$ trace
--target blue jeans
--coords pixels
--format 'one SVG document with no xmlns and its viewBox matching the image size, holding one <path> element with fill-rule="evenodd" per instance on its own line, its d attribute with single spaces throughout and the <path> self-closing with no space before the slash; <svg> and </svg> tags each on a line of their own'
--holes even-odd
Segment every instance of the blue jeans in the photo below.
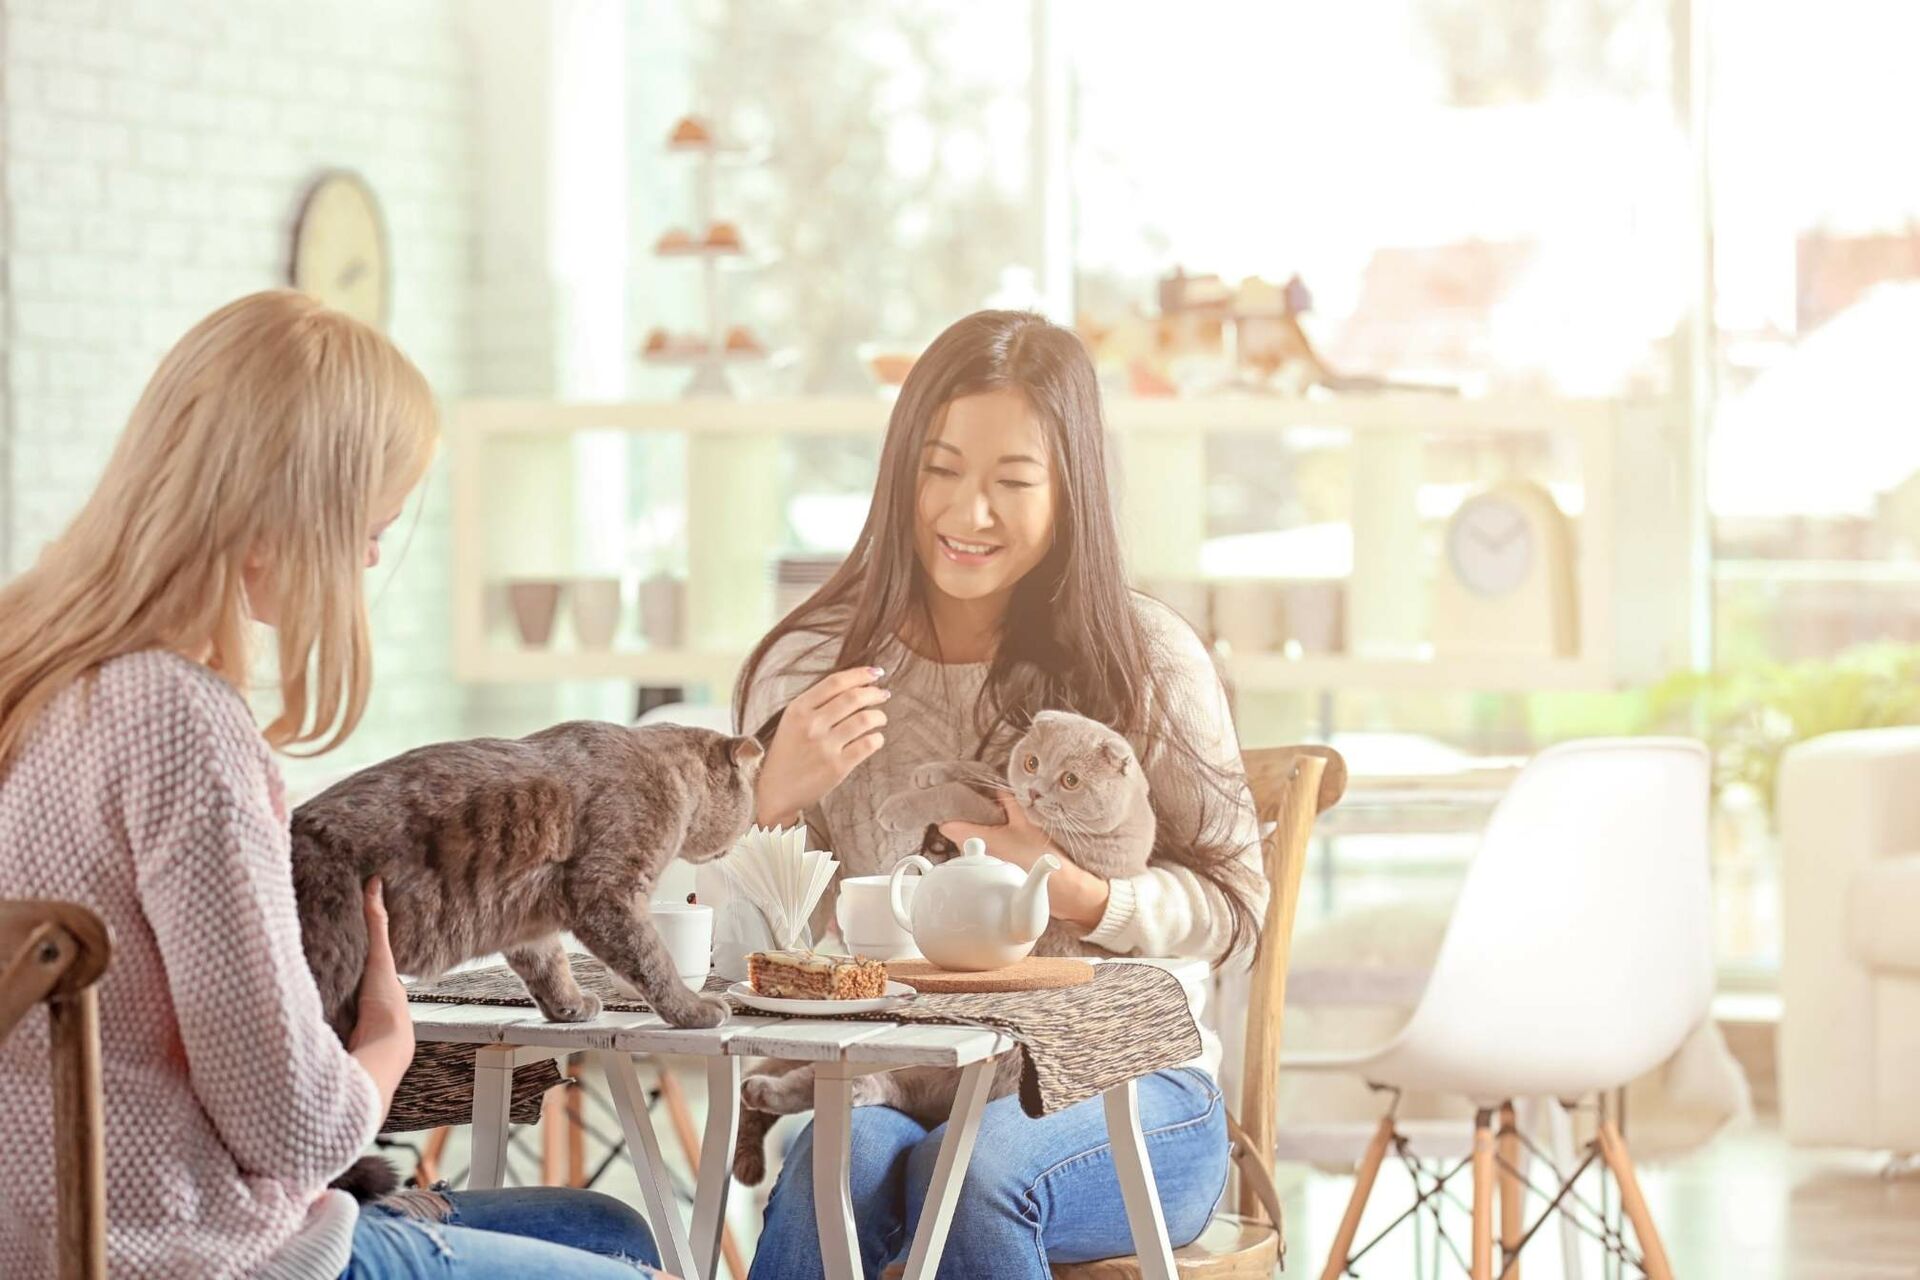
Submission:
<svg viewBox="0 0 1920 1280">
<path fill-rule="evenodd" d="M 941 1280 L 1046 1280 L 1052 1262 L 1080 1262 L 1134 1252 L 1100 1101 L 1096 1098 L 1038 1120 L 1025 1116 L 1015 1096 L 987 1104 L 938 1271 Z M 1138 1082 L 1141 1122 L 1171 1241 L 1177 1248 L 1200 1235 L 1224 1191 L 1229 1161 L 1224 1109 L 1216 1081 L 1202 1071 L 1184 1068 L 1156 1073 Z M 899 1111 L 870 1105 L 853 1110 L 851 1154 L 852 1200 L 863 1269 L 870 1279 L 909 1251 L 946 1126 L 929 1131 Z M 812 1280 L 824 1274 L 814 1214 L 813 1128 L 810 1123 L 790 1147 L 770 1200 L 749 1280 Z"/>
<path fill-rule="evenodd" d="M 363 1206 L 354 1233 L 351 1260 L 341 1280 L 395 1280 L 433 1277 L 448 1280 L 628 1280 L 652 1275 L 659 1258 L 647 1224 L 628 1204 L 600 1193 L 567 1188 L 527 1187 L 444 1192 L 452 1210 L 445 1223 L 426 1222 L 373 1206 Z"/>
</svg>

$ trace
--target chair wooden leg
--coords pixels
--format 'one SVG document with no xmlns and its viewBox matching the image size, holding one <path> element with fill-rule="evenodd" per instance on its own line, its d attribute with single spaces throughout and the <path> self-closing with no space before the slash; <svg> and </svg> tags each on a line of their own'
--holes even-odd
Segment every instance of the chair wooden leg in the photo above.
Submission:
<svg viewBox="0 0 1920 1280">
<path fill-rule="evenodd" d="M 663 1060 L 657 1073 L 661 1094 L 683 1153 L 694 1176 L 698 1178 L 701 1147 L 682 1085 Z M 746 1264 L 729 1225 L 722 1225 L 721 1254 L 735 1280 L 744 1280 L 747 1271 Z"/>
<path fill-rule="evenodd" d="M 1346 1272 L 1348 1256 L 1380 1167 L 1393 1138 L 1394 1122 L 1390 1115 L 1382 1118 L 1356 1172 L 1356 1182 L 1346 1210 L 1321 1274 L 1321 1280 L 1337 1280 Z"/>
<path fill-rule="evenodd" d="M 1524 1234 L 1524 1205 L 1523 1184 L 1517 1171 L 1520 1167 L 1521 1151 L 1513 1105 L 1509 1102 L 1500 1108 L 1498 1150 L 1501 1166 L 1499 1173 L 1500 1203 L 1501 1280 L 1520 1280 L 1521 1272 L 1517 1255 L 1519 1244 Z"/>
<path fill-rule="evenodd" d="M 1671 1265 L 1640 1188 L 1622 1138 L 1611 1119 L 1602 1121 L 1598 1131 L 1598 1143 L 1602 1157 L 1618 1183 L 1622 1205 L 1635 1230 L 1643 1257 L 1643 1265 L 1650 1280 L 1672 1280 Z"/>
<path fill-rule="evenodd" d="M 547 1186 L 566 1186 L 569 1149 L 578 1141 L 568 1122 L 567 1099 L 574 1091 L 574 1086 L 563 1083 L 548 1090 L 542 1101 L 540 1128 L 541 1142 L 541 1184 Z"/>
<path fill-rule="evenodd" d="M 70 994 L 55 994 L 47 999 L 53 1088 L 56 1184 L 59 1198 L 56 1225 L 61 1280 L 92 1280 L 106 1276 L 105 1168 L 103 1102 L 97 987 L 89 984 Z"/>
<path fill-rule="evenodd" d="M 569 1137 L 564 1186 L 580 1188 L 587 1186 L 586 1158 L 587 1154 L 587 1135 L 584 1110 L 584 1095 L 586 1068 L 586 1056 L 575 1054 L 568 1063 L 565 1072 L 575 1085 L 565 1093 L 565 1123 Z"/>
<path fill-rule="evenodd" d="M 1490 1108 L 1477 1111 L 1472 1151 L 1473 1194 L 1472 1199 L 1471 1280 L 1492 1280 L 1492 1226 L 1494 1187 L 1494 1140 L 1491 1128 L 1492 1114 Z"/>
</svg>

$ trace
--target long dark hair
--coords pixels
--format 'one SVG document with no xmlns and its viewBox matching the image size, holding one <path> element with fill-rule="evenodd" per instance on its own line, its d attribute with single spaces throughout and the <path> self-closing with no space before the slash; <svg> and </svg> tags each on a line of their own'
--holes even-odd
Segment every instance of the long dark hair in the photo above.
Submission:
<svg viewBox="0 0 1920 1280">
<path fill-rule="evenodd" d="M 774 627 L 749 656 L 734 692 L 738 717 L 771 647 L 795 631 L 839 636 L 835 670 L 873 664 L 887 645 L 905 633 L 939 650 L 925 598 L 926 582 L 915 551 L 916 501 L 923 448 L 943 409 L 956 399 L 993 390 L 1017 390 L 1046 424 L 1057 482 L 1053 545 L 1040 563 L 1016 584 L 974 715 L 983 746 L 1020 733 L 1040 710 L 1061 709 L 1099 720 L 1153 751 L 1171 751 L 1205 793 L 1193 831 L 1168 831 L 1164 819 L 1153 857 L 1187 866 L 1221 891 L 1232 912 L 1229 955 L 1258 932 L 1240 850 L 1227 837 L 1229 811 L 1208 811 L 1240 803 L 1240 783 L 1201 757 L 1186 726 L 1168 711 L 1168 691 L 1130 589 L 1108 479 L 1106 439 L 1097 377 L 1078 337 L 1031 312 L 989 310 L 968 315 L 945 330 L 913 364 L 890 416 L 868 518 L 845 562 L 817 592 Z M 772 723 L 743 729 L 770 735 Z"/>
</svg>

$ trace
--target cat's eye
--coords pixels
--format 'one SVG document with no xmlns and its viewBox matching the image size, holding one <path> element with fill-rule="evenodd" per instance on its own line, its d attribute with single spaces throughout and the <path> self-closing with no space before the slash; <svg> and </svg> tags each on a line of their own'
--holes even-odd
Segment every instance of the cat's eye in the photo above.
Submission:
<svg viewBox="0 0 1920 1280">
<path fill-rule="evenodd" d="M 1038 756 L 1030 753 L 1024 760 L 1024 767 L 1026 772 L 1030 775 L 1037 773 L 1040 762 Z"/>
<path fill-rule="evenodd" d="M 1070 771 L 1063 774 L 1061 778 L 1061 784 L 1065 790 L 1071 791 L 1079 788 L 1081 780 L 1076 773 Z"/>
</svg>

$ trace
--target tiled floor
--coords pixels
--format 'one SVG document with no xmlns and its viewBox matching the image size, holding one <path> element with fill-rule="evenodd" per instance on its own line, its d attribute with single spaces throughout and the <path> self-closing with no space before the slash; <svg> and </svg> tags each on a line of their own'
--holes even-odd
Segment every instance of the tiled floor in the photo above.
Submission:
<svg viewBox="0 0 1920 1280">
<path fill-rule="evenodd" d="M 1880 1177 L 1884 1159 L 1860 1154 L 1794 1150 L 1765 1122 L 1723 1136 L 1708 1148 L 1670 1165 L 1643 1167 L 1642 1180 L 1681 1280 L 1920 1280 L 1920 1172 L 1891 1180 Z M 1350 1189 L 1351 1179 L 1319 1175 L 1300 1167 L 1282 1167 L 1290 1243 L 1289 1276 L 1317 1277 Z M 1364 1261 L 1358 1275 L 1396 1280 L 1464 1274 L 1446 1258 L 1437 1274 L 1424 1257 L 1433 1242 L 1429 1231 L 1418 1263 L 1412 1234 L 1404 1227 Z M 1539 1235 L 1522 1258 L 1525 1280 L 1563 1280 L 1559 1233 L 1550 1227 Z M 1390 1171 L 1381 1176 L 1362 1238 L 1397 1214 L 1411 1197 L 1404 1175 Z M 739 1192 L 732 1217 L 736 1239 L 750 1258 L 758 1212 L 752 1192 Z M 612 1163 L 599 1188 L 639 1202 L 634 1176 L 624 1157 Z M 522 1136 L 513 1167 L 521 1179 L 538 1176 L 538 1145 L 530 1131 Z M 1582 1271 L 1586 1280 L 1605 1280 L 1598 1246 L 1586 1244 Z M 697 1118 L 702 1106 L 701 1076 L 689 1072 L 685 1080 Z M 447 1169 L 465 1169 L 464 1145 L 458 1134 L 447 1155 Z M 596 1125 L 604 1136 L 618 1131 L 605 1109 L 595 1106 Z M 1467 1222 L 1456 1212 L 1445 1223 L 1455 1240 L 1464 1238 Z M 663 1116 L 656 1121 L 671 1153 L 670 1133 Z M 605 1146 L 595 1144 L 596 1163 Z"/>
</svg>

